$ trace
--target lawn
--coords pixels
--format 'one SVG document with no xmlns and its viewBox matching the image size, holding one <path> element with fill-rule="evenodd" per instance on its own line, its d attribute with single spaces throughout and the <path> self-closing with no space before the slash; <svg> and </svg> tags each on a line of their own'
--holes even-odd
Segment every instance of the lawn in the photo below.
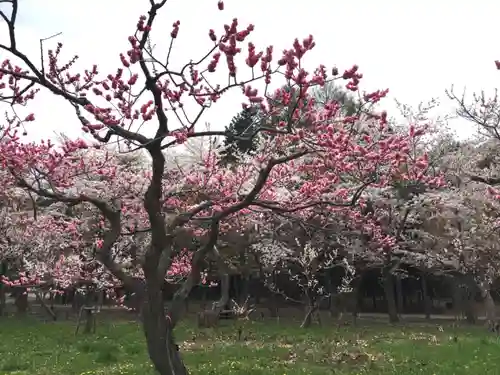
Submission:
<svg viewBox="0 0 500 375">
<path fill-rule="evenodd" d="M 497 375 L 500 362 L 500 339 L 488 334 L 483 327 L 461 328 L 416 325 L 408 326 L 392 326 L 380 323 L 355 327 L 339 327 L 335 324 L 303 330 L 297 324 L 271 322 L 247 322 L 244 328 L 242 339 L 238 341 L 234 326 L 226 325 L 215 330 L 198 330 L 187 324 L 179 327 L 178 338 L 186 363 L 193 374 L 213 375 L 240 374 L 292 375 L 305 374 L 318 375 L 333 374 L 346 375 L 350 374 L 395 375 L 418 374 L 455 375 L 468 374 Z M 139 326 L 131 322 L 100 323 L 95 335 L 74 335 L 74 323 L 65 322 L 47 323 L 3 318 L 0 322 L 0 375 L 41 375 L 154 374 L 147 357 L 143 338 Z"/>
</svg>

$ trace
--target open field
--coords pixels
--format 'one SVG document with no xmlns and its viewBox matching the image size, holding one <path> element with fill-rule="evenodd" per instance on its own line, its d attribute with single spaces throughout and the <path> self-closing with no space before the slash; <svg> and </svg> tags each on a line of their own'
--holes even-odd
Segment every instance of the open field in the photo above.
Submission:
<svg viewBox="0 0 500 375">
<path fill-rule="evenodd" d="M 245 322 L 241 341 L 237 337 L 237 331 L 232 323 L 223 323 L 222 327 L 212 330 L 199 330 L 188 324 L 179 327 L 178 338 L 186 363 L 193 374 L 208 375 L 245 374 L 288 375 L 309 374 L 313 375 L 338 374 L 408 375 L 414 374 L 459 375 L 464 374 L 498 375 L 500 360 L 500 339 L 486 332 L 483 327 L 461 328 L 415 324 L 404 326 L 393 326 L 383 323 L 359 324 L 358 328 L 325 323 L 323 327 L 314 326 L 307 330 L 301 330 L 296 322 Z M 95 335 L 74 335 L 74 322 L 41 323 L 31 320 L 4 319 L 0 319 L 0 375 L 85 375 L 110 374 L 149 375 L 154 373 L 148 360 L 140 327 L 134 322 L 100 322 Z"/>
</svg>

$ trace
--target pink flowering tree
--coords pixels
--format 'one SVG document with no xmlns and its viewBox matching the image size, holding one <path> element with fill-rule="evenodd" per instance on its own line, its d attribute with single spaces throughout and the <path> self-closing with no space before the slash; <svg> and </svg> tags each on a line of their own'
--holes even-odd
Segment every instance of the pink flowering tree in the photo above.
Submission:
<svg viewBox="0 0 500 375">
<path fill-rule="evenodd" d="M 12 15 L 1 14 L 9 33 L 9 43 L 0 47 L 9 57 L 0 64 L 0 98 L 13 107 L 5 121 L 6 140 L 0 146 L 0 162 L 10 174 L 10 183 L 38 196 L 75 206 L 92 207 L 101 218 L 99 237 L 96 241 L 95 258 L 107 273 L 130 290 L 143 295 L 142 319 L 149 355 L 157 371 L 163 375 L 187 373 L 173 336 L 174 328 L 182 317 L 183 302 L 201 278 L 204 258 L 218 255 L 215 249 L 219 236 L 237 223 L 239 217 L 247 219 L 264 212 L 295 213 L 311 211 L 317 206 L 327 210 L 345 210 L 349 220 L 371 232 L 375 230 L 358 208 L 364 191 L 370 185 L 384 186 L 395 181 L 416 181 L 440 185 L 439 179 L 426 176 L 427 158 L 414 154 L 412 145 L 425 131 L 412 127 L 407 133 L 393 134 L 387 130 L 387 115 L 370 110 L 346 117 L 340 103 L 333 99 L 318 108 L 308 91 L 333 79 L 345 80 L 348 90 L 357 91 L 362 77 L 356 65 L 339 76 L 335 68 L 330 76 L 323 65 L 310 72 L 304 70 L 305 56 L 316 45 L 312 36 L 297 40 L 277 58 L 271 45 L 261 50 L 252 43 L 242 47 L 255 26 L 242 27 L 236 18 L 222 28 L 207 32 L 214 45 L 201 58 L 189 61 L 179 70 L 156 58 L 149 47 L 150 33 L 158 13 L 167 2 L 151 0 L 147 16 L 142 16 L 128 38 L 131 47 L 119 57 L 120 68 L 113 72 L 100 72 L 97 64 L 83 72 L 74 71 L 73 60 L 62 61 L 62 44 L 49 51 L 42 68 L 19 49 L 14 31 L 19 0 L 11 0 Z M 201 165 L 187 165 L 181 170 L 167 166 L 165 151 L 184 143 L 187 139 L 204 136 L 226 136 L 226 131 L 199 131 L 197 125 L 204 112 L 229 91 L 241 91 L 246 104 L 259 105 L 265 119 L 256 131 L 268 134 L 256 155 L 229 168 L 221 168 L 217 152 L 209 152 Z M 65 140 L 59 148 L 48 142 L 28 143 L 16 131 L 36 121 L 36 115 L 25 110 L 42 89 L 65 100 L 75 111 L 75 121 L 95 141 Z M 201 240 L 196 245 L 185 280 L 166 310 L 162 298 L 162 286 L 179 250 L 178 242 L 186 236 L 186 230 Z M 102 148 L 113 139 L 118 139 L 129 153 L 147 152 L 150 166 L 142 173 L 129 174 Z M 139 256 L 133 256 L 134 268 L 127 259 L 115 256 L 120 239 L 129 233 L 148 232 L 147 240 Z M 373 93 L 360 93 L 366 108 L 379 101 L 388 91 L 377 91 Z M 282 77 L 288 89 L 269 90 L 269 84 Z M 227 72 L 223 85 L 211 77 L 216 70 Z M 377 242 L 377 247 L 389 249 L 394 241 L 387 237 Z M 170 35 L 174 44 L 181 29 L 177 20 Z M 141 132 L 145 123 L 157 130 L 152 137 Z M 193 113 L 184 112 L 188 101 L 199 109 Z M 180 126 L 175 127 L 170 120 L 175 117 Z M 219 11 L 224 9 L 224 2 L 218 2 Z M 85 152 L 100 157 L 84 157 Z M 139 283 L 135 271 L 141 275 Z"/>
<path fill-rule="evenodd" d="M 19 205 L 20 201 L 19 192 L 14 189 L 9 189 L 7 186 L 0 195 L 0 258 L 0 317 L 4 314 L 5 309 L 7 288 L 2 281 L 9 276 L 12 269 L 12 262 L 16 259 L 13 255 L 16 253 L 17 247 L 13 240 L 10 236 L 13 224 L 16 222 L 16 214 L 19 210 Z M 0 180 L 3 180 L 7 174 L 0 172 Z"/>
<path fill-rule="evenodd" d="M 59 290 L 74 286 L 80 283 L 91 284 L 98 290 L 102 290 L 112 293 L 113 289 L 122 284 L 120 280 L 115 278 L 96 258 L 96 252 L 103 246 L 104 240 L 103 234 L 107 228 L 106 220 L 98 209 L 88 204 L 66 206 L 54 198 L 46 198 L 41 203 L 44 207 L 32 207 L 39 212 L 26 209 L 16 215 L 16 224 L 11 225 L 9 238 L 23 239 L 17 242 L 17 249 L 24 249 L 19 257 L 24 259 L 25 268 L 30 264 L 32 269 L 23 269 L 32 276 L 31 284 L 35 284 L 43 279 L 52 283 L 54 288 Z M 66 165 L 60 167 L 61 173 L 66 173 L 63 168 L 72 168 L 71 177 L 74 183 L 71 187 L 72 192 L 78 191 L 98 197 L 104 190 L 111 199 L 121 198 L 123 218 L 123 229 L 120 237 L 113 246 L 112 257 L 126 268 L 131 275 L 142 279 L 142 272 L 139 266 L 139 260 L 143 257 L 149 234 L 146 228 L 145 215 L 140 215 L 142 207 L 136 198 L 144 192 L 147 173 L 143 164 L 133 159 L 127 154 L 123 155 L 113 150 L 97 149 L 84 152 L 76 152 L 73 156 L 74 166 L 67 164 L 68 160 L 61 158 Z M 181 280 L 189 274 L 191 253 L 184 248 L 180 248 L 166 274 L 166 280 L 173 282 Z M 10 175 L 10 182 L 5 179 L 5 184 L 50 182 L 37 175 L 43 166 L 43 158 L 39 158 L 39 165 L 29 165 L 22 174 L 20 165 L 16 166 L 17 172 Z M 51 160 L 53 168 L 57 165 L 57 161 Z M 11 254 L 15 247 L 10 246 Z"/>
</svg>

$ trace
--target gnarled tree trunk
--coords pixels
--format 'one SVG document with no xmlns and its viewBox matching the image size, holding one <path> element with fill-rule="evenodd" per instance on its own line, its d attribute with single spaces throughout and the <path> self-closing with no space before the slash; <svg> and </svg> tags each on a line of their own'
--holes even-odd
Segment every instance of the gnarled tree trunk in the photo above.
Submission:
<svg viewBox="0 0 500 375">
<path fill-rule="evenodd" d="M 160 286 L 156 287 L 148 283 L 145 300 L 142 309 L 142 319 L 143 327 L 146 338 L 148 354 L 156 369 L 160 375 L 187 375 L 188 371 L 184 364 L 180 354 L 179 349 L 175 342 L 173 333 L 174 327 L 168 315 L 165 314 L 161 290 Z"/>
</svg>

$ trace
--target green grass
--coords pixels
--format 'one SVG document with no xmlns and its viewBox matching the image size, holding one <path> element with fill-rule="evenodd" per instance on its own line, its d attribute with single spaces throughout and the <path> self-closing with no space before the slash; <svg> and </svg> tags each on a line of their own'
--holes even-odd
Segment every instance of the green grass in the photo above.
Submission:
<svg viewBox="0 0 500 375">
<path fill-rule="evenodd" d="M 497 375 L 500 362 L 500 339 L 488 334 L 483 327 L 453 329 L 445 327 L 442 331 L 436 326 L 391 326 L 383 323 L 354 327 L 338 327 L 334 324 L 303 330 L 297 324 L 273 322 L 248 322 L 244 328 L 243 335 L 246 340 L 238 341 L 234 327 L 229 325 L 213 330 L 198 330 L 186 324 L 180 327 L 177 334 L 184 358 L 192 374 L 215 375 L 243 374 L 268 375 L 317 375 L 338 374 L 407 375 L 414 374 L 457 375 L 468 374 Z M 129 322 L 99 323 L 96 335 L 74 335 L 74 323 L 62 322 L 45 324 L 27 320 L 1 319 L 0 324 L 0 375 L 59 375 L 136 374 L 145 375 L 154 374 L 146 353 L 143 337 L 138 324 Z"/>
</svg>

